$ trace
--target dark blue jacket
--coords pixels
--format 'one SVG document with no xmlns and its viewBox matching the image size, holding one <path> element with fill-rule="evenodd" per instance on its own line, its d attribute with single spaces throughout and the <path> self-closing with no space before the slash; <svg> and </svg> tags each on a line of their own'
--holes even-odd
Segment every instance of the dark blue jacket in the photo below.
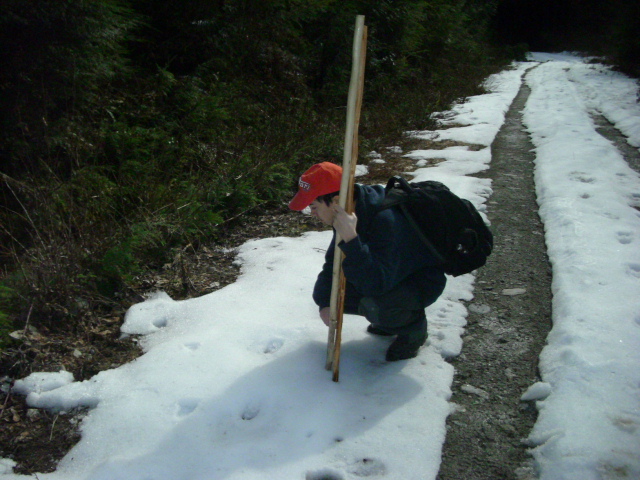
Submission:
<svg viewBox="0 0 640 480">
<path fill-rule="evenodd" d="M 359 236 L 347 243 L 342 241 L 339 246 L 346 255 L 342 265 L 346 280 L 352 284 L 361 295 L 375 297 L 384 294 L 396 286 L 408 276 L 419 271 L 414 277 L 416 282 L 420 284 L 420 290 L 425 292 L 436 291 L 441 292 L 446 282 L 446 278 L 442 269 L 415 233 L 402 213 L 394 208 L 384 210 L 376 214 L 376 208 L 384 198 L 384 187 L 379 185 L 373 186 L 355 184 L 356 207 L 355 212 L 358 219 L 356 230 Z M 335 246 L 335 232 L 325 257 L 325 263 L 317 279 L 313 294 L 314 301 L 320 308 L 329 307 Z"/>
</svg>

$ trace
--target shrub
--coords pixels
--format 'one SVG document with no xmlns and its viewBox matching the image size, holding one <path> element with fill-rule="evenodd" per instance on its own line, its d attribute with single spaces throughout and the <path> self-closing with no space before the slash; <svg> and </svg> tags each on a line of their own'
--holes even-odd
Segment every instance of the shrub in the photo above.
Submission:
<svg viewBox="0 0 640 480">
<path fill-rule="evenodd" d="M 478 83 L 498 61 L 481 38 L 493 1 L 397 0 L 316 0 L 305 2 L 274 0 L 242 0 L 231 2 L 185 2 L 177 0 L 68 0 L 33 2 L 5 1 L 0 6 L 0 52 L 17 68 L 0 73 L 0 109 L 5 127 L 0 135 L 0 157 L 6 166 L 0 185 L 0 264 L 8 272 L 20 270 L 23 275 L 5 281 L 23 305 L 13 312 L 0 307 L 0 312 L 22 319 L 27 297 L 41 322 L 60 329 L 71 328 L 80 298 L 93 309 L 113 301 L 118 293 L 135 287 L 140 276 L 172 259 L 177 251 L 217 240 L 234 221 L 256 208 L 282 206 L 292 194 L 298 174 L 314 162 L 341 161 L 353 24 L 357 12 L 367 15 L 369 42 L 364 106 L 361 121 L 361 152 L 382 147 L 409 129 L 426 128 L 431 111 L 443 109 L 454 99 L 477 91 Z"/>
<path fill-rule="evenodd" d="M 9 335 L 15 328 L 12 320 L 12 316 L 15 300 L 15 294 L 14 290 L 10 288 L 3 283 L 0 283 L 0 349 L 4 348 L 11 342 Z"/>
</svg>

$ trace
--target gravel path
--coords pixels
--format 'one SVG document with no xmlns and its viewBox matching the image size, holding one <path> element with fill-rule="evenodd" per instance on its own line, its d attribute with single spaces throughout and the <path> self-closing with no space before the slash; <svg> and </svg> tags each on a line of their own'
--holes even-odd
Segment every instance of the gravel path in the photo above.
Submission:
<svg viewBox="0 0 640 480">
<path fill-rule="evenodd" d="M 551 270 L 545 248 L 543 226 L 538 215 L 533 178 L 534 158 L 533 147 L 522 124 L 522 112 L 530 92 L 529 88 L 523 83 L 492 146 L 491 168 L 483 176 L 491 178 L 494 192 L 488 203 L 488 214 L 495 237 L 495 249 L 487 265 L 478 271 L 474 300 L 468 304 L 469 313 L 462 354 L 451 361 L 456 370 L 451 401 L 458 407 L 448 419 L 447 433 L 438 480 L 532 480 L 537 478 L 525 442 L 535 422 L 537 414 L 534 403 L 522 403 L 519 398 L 529 386 L 539 380 L 537 369 L 539 355 L 551 326 Z M 632 169 L 640 172 L 640 151 L 628 144 L 626 138 L 601 115 L 593 114 L 598 133 L 615 145 Z"/>
<path fill-rule="evenodd" d="M 469 316 L 461 355 L 451 361 L 456 370 L 451 401 L 459 407 L 448 419 L 447 433 L 438 480 L 502 480 L 535 478 L 523 439 L 527 437 L 535 421 L 536 413 L 534 405 L 521 403 L 520 397 L 529 386 L 538 381 L 537 370 L 538 358 L 551 325 L 551 271 L 545 248 L 543 226 L 538 216 L 533 177 L 533 147 L 522 125 L 521 114 L 530 92 L 527 86 L 523 85 L 508 112 L 505 123 L 493 143 L 491 168 L 483 175 L 492 179 L 494 192 L 488 203 L 488 214 L 495 237 L 494 251 L 487 265 L 478 271 L 474 300 L 468 304 Z"/>
</svg>

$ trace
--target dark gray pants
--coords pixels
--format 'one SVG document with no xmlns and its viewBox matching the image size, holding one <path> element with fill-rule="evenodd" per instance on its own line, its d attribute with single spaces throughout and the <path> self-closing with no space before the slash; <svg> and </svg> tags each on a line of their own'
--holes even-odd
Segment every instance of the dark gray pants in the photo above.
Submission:
<svg viewBox="0 0 640 480">
<path fill-rule="evenodd" d="M 370 323 L 392 334 L 426 334 L 427 324 L 425 308 L 435 302 L 442 292 L 444 286 L 429 291 L 419 288 L 415 281 L 408 277 L 396 287 L 382 295 L 374 297 L 362 296 L 351 283 L 347 282 L 345 297 L 345 313 L 364 316 Z"/>
</svg>

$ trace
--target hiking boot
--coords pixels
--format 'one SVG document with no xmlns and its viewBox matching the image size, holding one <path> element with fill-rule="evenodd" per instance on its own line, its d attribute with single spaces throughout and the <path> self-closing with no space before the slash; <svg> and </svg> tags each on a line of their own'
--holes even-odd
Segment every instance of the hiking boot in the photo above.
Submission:
<svg viewBox="0 0 640 480">
<path fill-rule="evenodd" d="M 367 328 L 367 332 L 375 335 L 384 336 L 390 336 L 394 335 L 394 334 L 374 325 L 375 324 L 369 324 Z"/>
<path fill-rule="evenodd" d="M 399 335 L 389 347 L 386 354 L 386 361 L 395 361 L 408 359 L 416 357 L 420 348 L 426 341 L 427 336 L 426 333 L 415 333 L 413 334 Z"/>
</svg>

